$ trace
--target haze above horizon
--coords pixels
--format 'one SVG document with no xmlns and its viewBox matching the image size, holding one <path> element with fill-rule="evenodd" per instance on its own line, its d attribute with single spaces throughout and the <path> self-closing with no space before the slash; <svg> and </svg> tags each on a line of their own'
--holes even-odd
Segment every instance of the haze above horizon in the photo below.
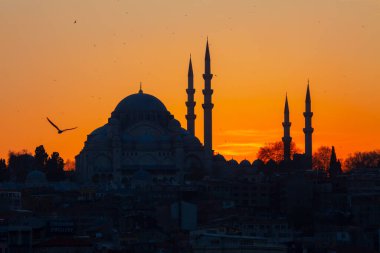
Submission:
<svg viewBox="0 0 380 253">
<path fill-rule="evenodd" d="M 285 96 L 287 91 L 290 106 L 291 135 L 297 146 L 303 150 L 304 144 L 303 128 L 307 79 L 310 79 L 314 131 L 313 136 L 314 151 L 321 145 L 335 146 L 339 158 L 357 151 L 366 151 L 379 148 L 380 130 L 380 0 L 305 0 L 285 1 L 281 0 L 195 1 L 102 1 L 98 0 L 36 1 L 6 0 L 0 2 L 0 30 L 3 35 L 0 41 L 0 87 L 1 91 L 0 158 L 7 158 L 8 150 L 19 151 L 25 148 L 33 153 L 36 146 L 43 144 L 48 152 L 59 151 L 62 157 L 72 159 L 79 153 L 88 134 L 105 123 L 120 100 L 138 91 L 142 80 L 144 92 L 158 97 L 185 128 L 188 59 L 191 52 L 193 65 L 196 107 L 196 135 L 203 141 L 203 82 L 205 44 L 207 35 L 210 43 L 213 96 L 213 122 L 214 150 L 229 158 L 254 160 L 259 147 L 269 142 L 280 141 L 283 134 L 282 126 Z M 47 123 L 46 116 L 64 128 L 74 125 L 80 127 L 74 131 L 60 135 Z"/>
</svg>

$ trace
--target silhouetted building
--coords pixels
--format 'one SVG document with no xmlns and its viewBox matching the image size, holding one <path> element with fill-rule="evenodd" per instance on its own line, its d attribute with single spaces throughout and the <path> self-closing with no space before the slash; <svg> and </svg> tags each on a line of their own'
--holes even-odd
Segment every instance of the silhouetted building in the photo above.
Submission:
<svg viewBox="0 0 380 253">
<path fill-rule="evenodd" d="M 87 138 L 84 148 L 76 158 L 77 173 L 82 181 L 98 183 L 108 183 L 113 182 L 117 184 L 129 185 L 132 179 L 138 178 L 141 182 L 141 175 L 148 175 L 153 182 L 180 183 L 186 175 L 204 171 L 204 150 L 202 145 L 196 137 L 181 127 L 179 123 L 160 100 L 153 96 L 145 93 L 141 89 L 138 93 L 125 97 L 116 107 L 109 118 L 108 123 L 92 132 Z"/>
<path fill-rule="evenodd" d="M 181 127 L 179 121 L 174 118 L 159 99 L 142 91 L 141 86 L 138 93 L 126 97 L 119 103 L 109 118 L 108 123 L 92 132 L 87 138 L 83 149 L 76 158 L 76 171 L 80 179 L 85 182 L 103 183 L 108 184 L 112 182 L 118 185 L 130 185 L 132 179 L 138 178 L 140 183 L 144 179 L 149 179 L 148 184 L 161 182 L 170 184 L 183 182 L 184 179 L 200 179 L 207 173 L 211 172 L 213 159 L 212 140 L 212 95 L 211 82 L 212 76 L 211 71 L 209 46 L 207 40 L 205 58 L 205 72 L 203 76 L 206 85 L 203 90 L 204 98 L 204 147 L 195 135 L 195 118 L 194 109 L 195 105 L 194 96 L 193 70 L 191 59 L 189 63 L 188 76 L 188 86 L 186 90 L 188 97 L 186 104 L 187 108 L 187 131 Z M 145 175 L 142 179 L 141 175 Z"/>
<path fill-rule="evenodd" d="M 0 211 L 4 209 L 14 210 L 21 209 L 22 205 L 21 200 L 21 192 L 19 191 L 12 191 L 0 190 Z"/>
<path fill-rule="evenodd" d="M 204 146 L 195 135 L 195 124 L 194 77 L 191 58 L 189 62 L 187 89 L 187 131 L 179 123 L 158 98 L 143 92 L 142 88 L 135 94 L 129 95 L 118 104 L 105 125 L 89 134 L 83 148 L 76 158 L 76 173 L 84 184 L 69 182 L 46 182 L 50 175 L 34 169 L 36 158 L 24 153 L 16 163 L 8 163 L 16 182 L 0 182 L 0 252 L 211 252 L 352 252 L 371 252 L 364 249 L 380 250 L 380 170 L 372 167 L 356 169 L 343 173 L 333 146 L 328 170 L 310 170 L 312 158 L 312 118 L 310 89 L 307 85 L 305 117 L 305 153 L 291 156 L 290 113 L 287 95 L 285 101 L 283 127 L 283 161 L 269 159 L 250 161 L 244 159 L 239 163 L 233 159 L 227 161 L 221 154 L 213 155 L 212 144 L 212 100 L 210 56 L 208 42 L 206 48 L 204 82 Z"/>
</svg>

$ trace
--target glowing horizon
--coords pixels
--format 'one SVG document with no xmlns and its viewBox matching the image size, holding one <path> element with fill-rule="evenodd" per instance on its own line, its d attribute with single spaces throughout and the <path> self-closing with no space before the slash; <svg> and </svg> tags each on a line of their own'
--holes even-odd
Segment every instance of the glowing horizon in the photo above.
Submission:
<svg viewBox="0 0 380 253">
<path fill-rule="evenodd" d="M 213 96 L 213 145 L 215 152 L 225 154 L 227 158 L 255 160 L 259 147 L 267 143 L 281 140 L 284 103 L 287 91 L 290 109 L 291 135 L 298 148 L 304 149 L 303 127 L 307 79 L 310 79 L 313 119 L 313 151 L 322 145 L 335 146 L 339 159 L 357 151 L 367 151 L 380 148 L 380 116 L 378 112 L 380 88 L 380 2 L 373 0 L 324 0 L 318 1 L 306 0 L 286 1 L 276 0 L 256 1 L 240 0 L 235 2 L 204 0 L 187 2 L 151 0 L 143 3 L 135 1 L 73 1 L 1 1 L 0 6 L 0 29 L 4 35 L 0 43 L 0 83 L 2 98 L 0 133 L 0 158 L 7 158 L 8 151 L 34 150 L 38 145 L 44 145 L 49 154 L 56 150 L 65 159 L 73 159 L 80 151 L 88 134 L 105 123 L 116 106 L 124 97 L 137 92 L 142 80 L 144 92 L 156 96 L 181 123 L 182 127 L 186 127 L 185 113 L 188 60 L 191 52 L 194 71 L 196 125 L 196 136 L 203 142 L 203 80 L 205 44 L 207 35 L 210 43 Z M 46 116 L 63 128 L 78 126 L 77 130 L 60 135 L 47 123 Z"/>
</svg>

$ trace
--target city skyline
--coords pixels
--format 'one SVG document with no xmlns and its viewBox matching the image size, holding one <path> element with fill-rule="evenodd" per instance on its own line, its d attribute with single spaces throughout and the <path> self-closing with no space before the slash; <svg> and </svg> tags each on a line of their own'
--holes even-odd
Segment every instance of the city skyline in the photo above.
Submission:
<svg viewBox="0 0 380 253">
<path fill-rule="evenodd" d="M 297 22 L 306 17 L 301 11 L 299 20 L 290 18 L 299 9 L 307 10 L 310 6 L 300 0 L 280 13 L 281 2 L 277 1 L 256 1 L 254 8 L 249 1 L 242 1 L 239 8 L 223 1 L 217 8 L 216 13 L 205 13 L 200 6 L 211 8 L 211 0 L 185 4 L 171 2 L 177 14 L 164 9 L 162 14 L 154 12 L 155 1 L 146 9 L 132 2 L 115 2 L 109 5 L 94 1 L 92 12 L 86 11 L 84 4 L 72 2 L 47 3 L 39 6 L 24 2 L 19 5 L 11 1 L 2 3 L 1 16 L 4 20 L 0 26 L 9 35 L 0 45 L 4 51 L 0 79 L 2 84 L 3 106 L 0 115 L 8 123 L 0 125 L 0 157 L 7 158 L 8 150 L 19 151 L 25 148 L 31 152 L 42 143 L 49 152 L 58 151 L 66 159 L 73 159 L 82 147 L 87 134 L 104 123 L 120 99 L 137 92 L 142 80 L 144 92 L 154 95 L 166 104 L 169 110 L 186 129 L 186 97 L 188 62 L 191 53 L 194 72 L 196 135 L 203 143 L 203 77 L 204 43 L 209 36 L 212 63 L 214 116 L 213 127 L 213 149 L 229 158 L 254 160 L 259 147 L 282 139 L 283 103 L 286 92 L 288 96 L 292 139 L 302 151 L 304 146 L 303 117 L 306 86 L 309 77 L 313 104 L 313 152 L 321 145 L 335 146 L 338 158 L 344 158 L 350 153 L 378 148 L 380 120 L 378 113 L 379 74 L 376 70 L 380 64 L 380 37 L 377 32 L 380 28 L 380 16 L 375 14 L 380 7 L 377 1 L 341 1 L 314 3 L 314 10 L 303 24 Z M 75 131 L 58 136 L 47 123 L 46 116 L 64 128 L 73 125 L 80 127 Z M 247 26 L 246 21 L 267 22 L 267 30 L 252 22 L 252 27 Z M 211 24 L 191 23 L 199 18 L 204 21 L 208 16 Z M 226 25 L 215 30 L 216 23 L 221 22 Z M 352 26 L 350 31 L 344 30 L 348 21 Z M 48 11 L 62 9 L 56 16 Z M 191 30 L 187 35 L 181 25 Z M 232 14 L 223 17 L 216 14 Z M 170 23 L 177 18 L 179 23 Z M 31 7 L 35 12 L 27 12 Z"/>
</svg>

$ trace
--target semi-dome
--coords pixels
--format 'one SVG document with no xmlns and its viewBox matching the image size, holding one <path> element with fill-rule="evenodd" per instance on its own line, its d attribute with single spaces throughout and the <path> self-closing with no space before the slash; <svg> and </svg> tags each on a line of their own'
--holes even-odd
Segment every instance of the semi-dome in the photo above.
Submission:
<svg viewBox="0 0 380 253">
<path fill-rule="evenodd" d="M 151 111 L 152 112 L 167 112 L 167 110 L 164 104 L 157 98 L 149 94 L 145 94 L 140 89 L 140 92 L 126 97 L 116 106 L 115 111 L 120 113 L 137 112 Z"/>
<path fill-rule="evenodd" d="M 107 124 L 103 126 L 98 128 L 92 132 L 92 133 L 88 135 L 87 140 L 91 143 L 107 142 L 107 138 L 108 126 Z"/>
<path fill-rule="evenodd" d="M 105 125 L 96 129 L 92 132 L 89 134 L 93 136 L 100 135 L 106 135 L 107 133 L 107 127 L 109 126 Z"/>
</svg>

